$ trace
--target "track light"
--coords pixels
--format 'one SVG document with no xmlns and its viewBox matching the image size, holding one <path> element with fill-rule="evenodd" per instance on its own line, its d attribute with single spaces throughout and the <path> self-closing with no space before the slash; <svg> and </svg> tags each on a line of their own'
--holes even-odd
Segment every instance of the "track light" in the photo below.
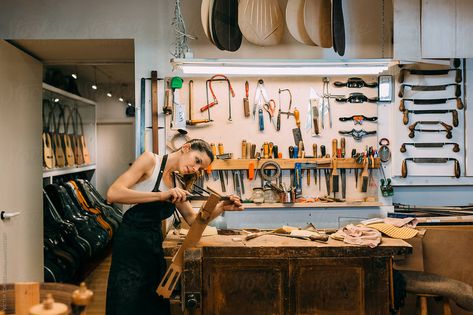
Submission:
<svg viewBox="0 0 473 315">
<path fill-rule="evenodd" d="M 75 79 L 77 80 L 78 76 L 77 73 L 72 73 L 71 76 Z"/>
<path fill-rule="evenodd" d="M 95 90 L 99 89 L 98 88 L 96 84 L 92 84 L 91 88 Z"/>
<path fill-rule="evenodd" d="M 107 92 L 106 96 L 107 95 L 110 99 L 112 96 L 112 94 L 111 91 Z"/>
<path fill-rule="evenodd" d="M 96 69 L 97 71 L 96 66 L 94 66 L 94 82 L 91 87 L 93 90 L 97 90 L 98 89 L 97 82 Z"/>
<path fill-rule="evenodd" d="M 60 102 L 59 101 L 59 98 L 55 98 L 54 101 L 56 103 Z"/>
<path fill-rule="evenodd" d="M 118 100 L 121 102 L 124 102 L 124 99 L 121 97 L 120 96 Z"/>
</svg>

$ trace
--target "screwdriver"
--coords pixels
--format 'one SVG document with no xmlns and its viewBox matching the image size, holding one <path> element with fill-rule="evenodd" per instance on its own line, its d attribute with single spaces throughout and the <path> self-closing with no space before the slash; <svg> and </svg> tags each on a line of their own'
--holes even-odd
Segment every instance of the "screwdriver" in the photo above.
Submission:
<svg viewBox="0 0 473 315">
<path fill-rule="evenodd" d="M 294 110 L 294 116 L 297 127 L 300 128 L 300 114 L 298 109 L 296 107 Z"/>
</svg>

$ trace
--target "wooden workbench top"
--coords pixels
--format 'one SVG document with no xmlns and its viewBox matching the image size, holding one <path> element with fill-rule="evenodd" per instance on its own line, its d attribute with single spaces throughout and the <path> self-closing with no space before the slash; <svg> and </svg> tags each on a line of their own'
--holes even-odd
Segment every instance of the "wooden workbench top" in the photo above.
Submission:
<svg viewBox="0 0 473 315">
<path fill-rule="evenodd" d="M 197 246 L 202 248 L 205 257 L 259 257 L 266 256 L 269 258 L 281 258 L 322 257 L 373 257 L 411 254 L 413 248 L 406 242 L 402 240 L 383 237 L 381 244 L 374 248 L 352 245 L 329 238 L 328 243 L 323 243 L 306 240 L 273 235 L 263 235 L 248 241 L 243 241 L 245 235 L 217 235 L 202 237 Z M 163 244 L 166 256 L 173 256 L 183 239 L 178 237 L 170 232 L 167 236 Z"/>
</svg>

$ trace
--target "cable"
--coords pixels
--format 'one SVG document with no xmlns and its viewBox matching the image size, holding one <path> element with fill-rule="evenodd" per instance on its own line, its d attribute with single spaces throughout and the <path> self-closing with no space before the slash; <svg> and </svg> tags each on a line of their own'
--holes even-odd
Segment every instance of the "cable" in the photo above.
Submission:
<svg viewBox="0 0 473 315">
<path fill-rule="evenodd" d="M 184 19 L 183 18 L 181 10 L 181 0 L 175 0 L 174 17 L 171 26 L 173 24 L 176 37 L 176 40 L 174 44 L 174 53 L 170 54 L 176 58 L 186 58 L 186 53 L 190 53 L 190 49 L 188 45 L 188 38 L 192 39 L 196 39 L 196 37 L 187 33 Z"/>
</svg>

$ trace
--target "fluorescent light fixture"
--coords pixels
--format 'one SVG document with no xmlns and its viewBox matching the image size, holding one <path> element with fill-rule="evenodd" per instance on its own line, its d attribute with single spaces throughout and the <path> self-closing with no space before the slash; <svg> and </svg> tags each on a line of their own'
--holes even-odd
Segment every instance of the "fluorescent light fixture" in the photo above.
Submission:
<svg viewBox="0 0 473 315">
<path fill-rule="evenodd" d="M 378 74 L 386 70 L 392 65 L 396 63 L 392 60 L 382 59 L 326 60 L 269 60 L 265 59 L 259 60 L 237 59 L 233 60 L 211 59 L 171 59 L 174 70 L 180 70 L 184 74 L 194 75 L 203 74 L 247 75 L 264 76 L 288 76 L 286 75 L 299 76 L 330 75 L 373 75 Z"/>
</svg>

